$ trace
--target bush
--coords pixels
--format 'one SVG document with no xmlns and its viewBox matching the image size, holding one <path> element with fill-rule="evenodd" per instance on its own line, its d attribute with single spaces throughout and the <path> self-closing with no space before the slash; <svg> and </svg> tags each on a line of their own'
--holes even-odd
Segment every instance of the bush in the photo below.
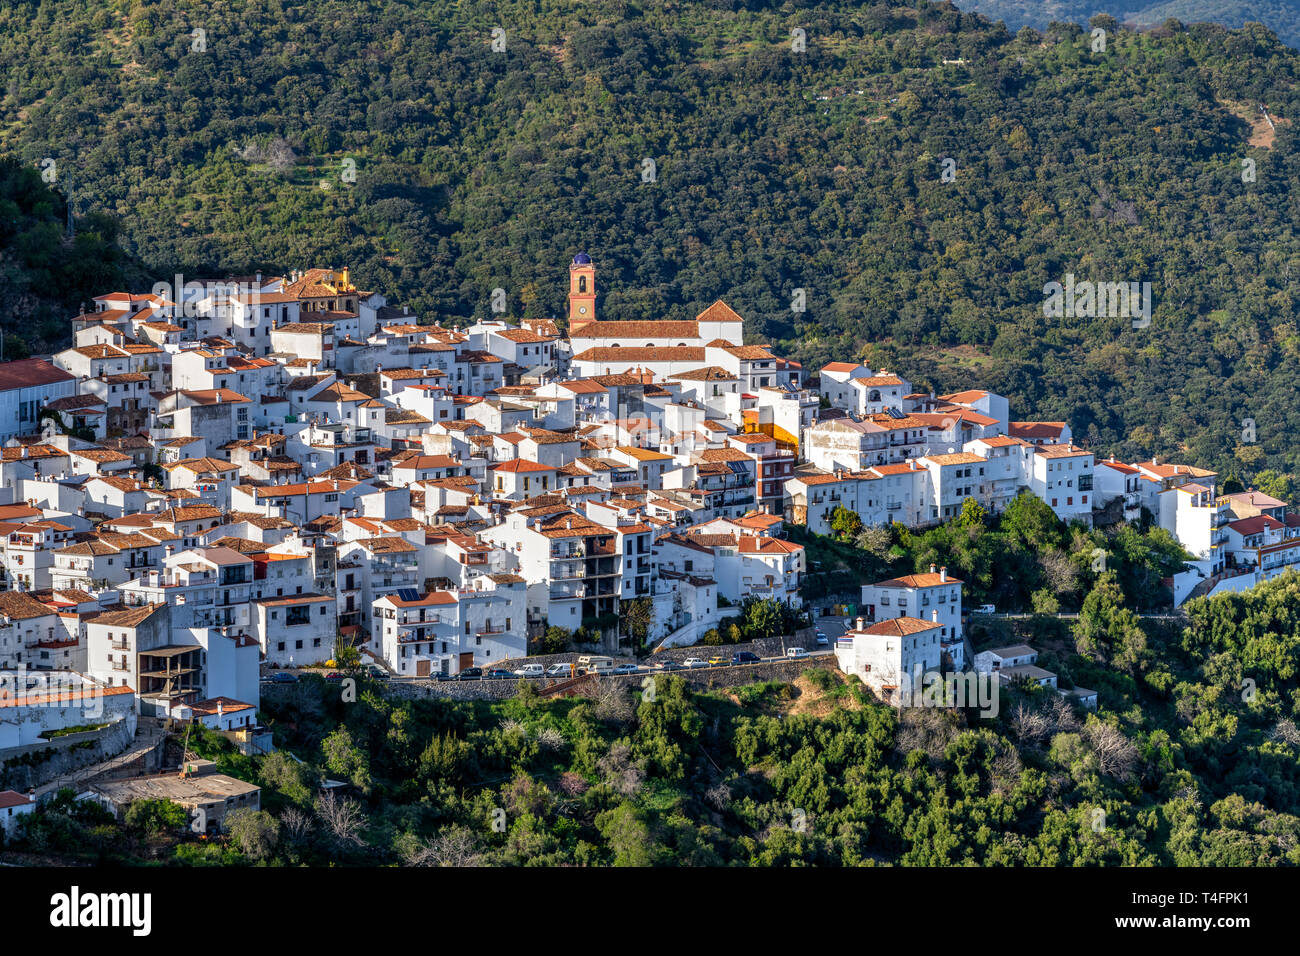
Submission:
<svg viewBox="0 0 1300 956">
<path fill-rule="evenodd" d="M 124 815 L 124 822 L 127 826 L 141 831 L 147 835 L 154 836 L 166 833 L 178 833 L 184 829 L 189 819 L 189 813 L 183 806 L 164 799 L 145 799 L 133 801 L 128 807 Z"/>
</svg>

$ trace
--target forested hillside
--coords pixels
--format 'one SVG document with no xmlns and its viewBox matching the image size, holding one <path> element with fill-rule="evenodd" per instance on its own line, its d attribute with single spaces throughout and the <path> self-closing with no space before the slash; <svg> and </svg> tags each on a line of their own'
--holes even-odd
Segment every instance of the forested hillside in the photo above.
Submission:
<svg viewBox="0 0 1300 956">
<path fill-rule="evenodd" d="M 7 65 L 0 115 L 0 146 L 34 166 L 50 157 L 79 214 L 98 209 L 119 219 L 126 252 L 162 275 L 348 264 L 361 283 L 442 321 L 488 314 L 491 288 L 508 290 L 511 314 L 560 314 L 567 260 L 582 248 L 597 261 L 605 317 L 688 317 L 722 296 L 747 318 L 752 332 L 809 364 L 855 357 L 908 374 L 920 387 L 984 386 L 1010 395 L 1020 416 L 1070 419 L 1077 436 L 1103 453 L 1184 458 L 1246 476 L 1263 466 L 1300 472 L 1300 452 L 1290 440 L 1300 416 L 1293 362 L 1300 353 L 1300 241 L 1295 234 L 1297 57 L 1266 30 L 1165 26 L 1141 35 L 1112 28 L 1105 53 L 1094 53 L 1080 26 L 1016 33 L 945 4 L 831 3 L 808 7 L 716 2 L 671 8 L 601 0 L 576 9 L 526 3 L 232 0 L 224 5 L 70 1 L 8 4 L 0 13 L 0 57 Z M 1072 273 L 1081 279 L 1151 283 L 1154 311 L 1146 329 L 1124 318 L 1044 318 L 1043 285 Z M 794 289 L 806 289 L 807 312 L 791 312 Z M 805 31 L 806 51 L 792 51 L 793 28 Z M 1245 418 L 1256 422 L 1256 442 L 1242 440 Z"/>
<path fill-rule="evenodd" d="M 1168 0 L 1164 2 L 1144 3 L 1139 0 L 967 0 L 957 5 L 962 9 L 981 13 L 992 19 L 1005 21 L 1011 31 L 1026 26 L 1045 30 L 1053 21 L 1085 23 L 1096 14 L 1105 13 L 1122 22 L 1140 26 L 1161 24 L 1171 18 L 1187 23 L 1207 22 L 1237 29 L 1249 22 L 1261 23 L 1274 32 L 1292 48 L 1300 46 L 1300 6 L 1293 0 Z"/>
<path fill-rule="evenodd" d="M 125 258 L 115 241 L 119 225 L 112 217 L 96 211 L 69 219 L 66 201 L 43 181 L 41 173 L 11 157 L 0 157 L 0 300 L 3 304 L 0 320 L 5 334 L 0 359 L 26 358 L 30 342 L 45 343 L 66 333 L 68 316 L 84 299 L 124 280 Z"/>
</svg>

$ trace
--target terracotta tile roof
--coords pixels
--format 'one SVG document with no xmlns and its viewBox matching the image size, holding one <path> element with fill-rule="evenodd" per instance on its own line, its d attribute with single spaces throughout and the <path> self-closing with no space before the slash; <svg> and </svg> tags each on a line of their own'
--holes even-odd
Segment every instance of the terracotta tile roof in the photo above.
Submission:
<svg viewBox="0 0 1300 956">
<path fill-rule="evenodd" d="M 1008 423 L 1008 435 L 1029 441 L 1051 439 L 1059 440 L 1066 426 L 1066 422 L 1049 422 L 1013 421 Z"/>
<path fill-rule="evenodd" d="M 1045 458 L 1053 458 L 1076 457 L 1092 454 L 1090 452 L 1072 445 L 1049 444 L 1036 447 L 1035 454 Z"/>
<path fill-rule="evenodd" d="M 987 462 L 986 458 L 970 452 L 961 452 L 948 454 L 928 455 L 922 460 L 933 462 L 942 466 L 969 464 L 983 464 Z"/>
<path fill-rule="evenodd" d="M 575 342 L 582 339 L 590 339 L 651 338 L 668 340 L 675 339 L 696 339 L 699 335 L 698 323 L 694 321 L 660 320 L 646 321 L 597 321 L 588 323 L 570 333 L 570 339 Z"/>
<path fill-rule="evenodd" d="M 540 344 L 554 341 L 555 337 L 540 335 L 530 330 L 520 329 L 510 329 L 493 333 L 517 344 Z"/>
<path fill-rule="evenodd" d="M 738 380 L 738 376 L 722 368 L 715 366 L 707 366 L 685 372 L 669 375 L 668 379 L 688 381 L 733 381 Z"/>
<path fill-rule="evenodd" d="M 744 361 L 754 361 L 776 359 L 770 350 L 770 346 L 764 345 L 756 345 L 740 346 L 728 345 L 722 349 L 729 354 Z"/>
<path fill-rule="evenodd" d="M 743 554 L 796 554 L 804 550 L 804 546 L 777 538 L 748 534 L 739 536 L 738 551 Z"/>
<path fill-rule="evenodd" d="M 540 428 L 535 428 L 520 426 L 517 430 L 537 444 L 554 444 L 574 442 L 579 440 L 576 435 Z"/>
<path fill-rule="evenodd" d="M 272 330 L 274 332 L 296 334 L 332 334 L 335 323 L 329 322 L 310 323 L 306 322 L 299 322 L 295 323 L 287 323 Z"/>
<path fill-rule="evenodd" d="M 606 387 L 592 379 L 578 379 L 556 383 L 561 387 L 572 392 L 579 394 L 593 394 L 607 391 Z"/>
<path fill-rule="evenodd" d="M 418 550 L 415 545 L 401 537 L 382 536 L 364 539 L 355 542 L 373 554 L 406 553 L 411 553 Z"/>
<path fill-rule="evenodd" d="M 434 591 L 425 594 L 414 600 L 404 600 L 396 594 L 390 594 L 380 599 L 400 608 L 456 604 L 456 596 L 447 591 Z"/>
<path fill-rule="evenodd" d="M 1285 527 L 1284 523 L 1266 515 L 1258 515 L 1252 517 L 1229 522 L 1228 526 L 1240 535 L 1247 536 L 1260 533 L 1265 530 L 1276 530 Z"/>
<path fill-rule="evenodd" d="M 15 620 L 27 620 L 47 616 L 53 613 L 52 609 L 24 592 L 4 591 L 0 593 L 0 615 Z"/>
<path fill-rule="evenodd" d="M 556 468 L 523 459 L 514 459 L 506 462 L 495 464 L 489 467 L 488 471 L 517 474 L 527 472 L 549 472 L 556 471 Z"/>
<path fill-rule="evenodd" d="M 721 449 L 707 449 L 698 453 L 698 457 L 701 461 L 711 463 L 740 462 L 753 462 L 753 458 L 744 452 L 734 448 L 723 448 Z"/>
<path fill-rule="evenodd" d="M 48 403 L 45 407 L 56 411 L 71 411 L 80 410 L 95 406 L 102 406 L 106 404 L 104 400 L 96 396 L 88 394 L 79 394 L 81 395 L 66 396 Z"/>
<path fill-rule="evenodd" d="M 226 461 L 209 457 L 198 458 L 181 460 L 173 464 L 162 466 L 169 471 L 184 468 L 198 474 L 226 473 L 239 471 L 239 466 Z"/>
<path fill-rule="evenodd" d="M 710 322 L 719 323 L 737 323 L 743 321 L 740 316 L 723 301 L 719 299 L 696 316 L 696 323 Z"/>
<path fill-rule="evenodd" d="M 161 603 L 134 606 L 118 605 L 112 606 L 98 613 L 92 614 L 84 619 L 86 623 L 118 627 L 137 627 L 154 614 L 166 609 L 167 605 Z M 199 645 L 195 645 L 196 651 Z"/>
<path fill-rule="evenodd" d="M 1161 478 L 1170 478 L 1184 475 L 1195 478 L 1217 477 L 1217 473 L 1193 466 L 1181 464 L 1160 464 L 1155 461 L 1135 462 L 1135 466 L 1152 473 Z"/>
<path fill-rule="evenodd" d="M 60 457 L 67 457 L 67 453 L 53 446 L 42 444 L 33 444 L 12 448 L 5 448 L 0 451 L 0 456 L 5 462 L 25 459 L 40 459 Z"/>
<path fill-rule="evenodd" d="M 875 582 L 874 587 L 897 588 L 922 588 L 953 584 L 963 585 L 963 581 L 948 574 L 945 581 L 940 573 L 918 573 L 920 574 L 905 575 L 881 581 Z"/>
<path fill-rule="evenodd" d="M 232 390 L 224 389 L 198 390 L 186 390 L 181 392 L 197 404 L 204 405 L 211 405 L 225 403 L 249 403 L 250 399 Z"/>
<path fill-rule="evenodd" d="M 865 629 L 865 633 L 874 635 L 889 636 L 907 636 L 942 627 L 939 622 L 926 621 L 905 616 L 875 623 Z"/>
<path fill-rule="evenodd" d="M 447 455 L 423 455 L 417 454 L 403 459 L 399 462 L 394 462 L 393 469 L 415 469 L 419 470 L 431 468 L 458 468 L 463 467 L 461 462 L 457 459 Z"/>
<path fill-rule="evenodd" d="M 71 450 L 71 455 L 101 464 L 131 461 L 131 457 L 112 450 L 98 448 L 100 449 L 89 449 Z"/>
</svg>

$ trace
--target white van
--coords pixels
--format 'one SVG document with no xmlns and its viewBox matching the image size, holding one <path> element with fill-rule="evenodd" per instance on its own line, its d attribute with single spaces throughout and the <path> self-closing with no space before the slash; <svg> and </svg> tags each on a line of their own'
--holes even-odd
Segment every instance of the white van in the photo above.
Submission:
<svg viewBox="0 0 1300 956">
<path fill-rule="evenodd" d="M 541 678 L 544 674 L 544 669 L 541 664 L 533 663 L 528 663 L 513 671 L 513 675 L 526 678 Z"/>
<path fill-rule="evenodd" d="M 791 647 L 786 650 L 786 657 L 792 659 L 809 657 L 807 650 L 802 647 Z"/>
</svg>

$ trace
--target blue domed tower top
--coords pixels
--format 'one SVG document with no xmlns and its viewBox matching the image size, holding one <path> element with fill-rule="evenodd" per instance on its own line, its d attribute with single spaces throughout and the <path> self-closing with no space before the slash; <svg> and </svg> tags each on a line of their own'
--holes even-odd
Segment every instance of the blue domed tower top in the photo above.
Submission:
<svg viewBox="0 0 1300 956">
<path fill-rule="evenodd" d="M 575 255 L 572 261 L 574 265 L 590 265 L 592 262 L 591 258 L 584 252 L 580 252 L 576 255 Z"/>
</svg>

